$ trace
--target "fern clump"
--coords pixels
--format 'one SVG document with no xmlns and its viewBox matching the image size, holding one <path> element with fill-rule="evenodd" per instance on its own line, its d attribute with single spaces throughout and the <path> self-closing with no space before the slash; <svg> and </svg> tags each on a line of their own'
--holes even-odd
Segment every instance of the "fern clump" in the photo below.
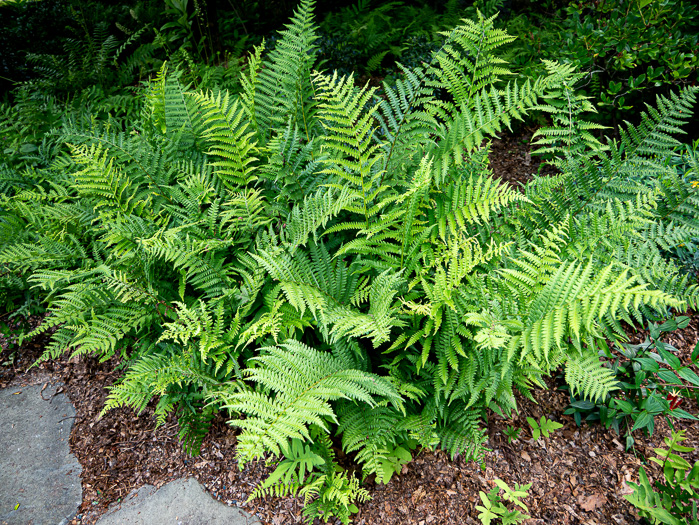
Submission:
<svg viewBox="0 0 699 525">
<path fill-rule="evenodd" d="M 154 397 L 159 423 L 175 411 L 185 443 L 196 453 L 214 413 L 224 411 L 239 429 L 239 465 L 262 458 L 277 462 L 275 473 L 252 494 L 296 494 L 305 498 L 308 518 L 336 516 L 347 523 L 355 504 L 369 495 L 334 459 L 329 439 L 335 434 L 362 467 L 362 474 L 387 483 L 418 447 L 436 448 L 480 462 L 484 455 L 486 411 L 516 411 L 515 390 L 526 396 L 561 365 L 573 391 L 595 401 L 617 388 L 612 375 L 596 355 L 603 340 L 624 340 L 620 320 L 631 323 L 697 304 L 698 290 L 667 256 L 669 248 L 697 236 L 697 190 L 677 172 L 675 134 L 688 117 L 697 92 L 690 87 L 650 108 L 638 127 L 627 126 L 619 141 L 602 145 L 591 133 L 594 127 L 577 118 L 591 107 L 573 91 L 577 76 L 570 67 L 548 62 L 548 74 L 531 82 L 514 80 L 496 50 L 512 39 L 481 14 L 449 32 L 429 64 L 410 70 L 380 98 L 374 88 L 355 86 L 353 78 L 315 70 L 315 33 L 311 0 L 304 0 L 271 53 L 259 47 L 250 55 L 240 94 L 192 91 L 165 67 L 150 83 L 141 117 L 125 133 L 112 126 L 65 124 L 56 154 L 44 165 L 30 169 L 2 168 L 4 180 L 23 180 L 22 186 L 2 185 L 0 265 L 44 294 L 50 313 L 33 335 L 57 328 L 43 358 L 72 354 L 121 355 L 128 364 L 123 380 L 111 389 L 105 410 L 127 405 L 141 412 Z M 495 179 L 489 167 L 487 139 L 535 110 L 550 112 L 554 124 L 542 132 L 541 145 L 561 170 L 558 176 L 535 179 L 521 192 Z"/>
</svg>

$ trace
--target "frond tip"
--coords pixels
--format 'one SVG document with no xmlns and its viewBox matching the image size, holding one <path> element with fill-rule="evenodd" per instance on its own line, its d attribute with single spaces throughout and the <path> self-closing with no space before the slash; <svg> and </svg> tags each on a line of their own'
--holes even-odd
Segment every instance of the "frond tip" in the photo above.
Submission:
<svg viewBox="0 0 699 525">
<path fill-rule="evenodd" d="M 598 357 L 593 354 L 577 354 L 568 357 L 565 376 L 566 382 L 570 387 L 572 395 L 580 395 L 594 402 L 602 400 L 611 392 L 618 389 L 616 377 L 615 373 L 610 369 L 602 366 Z"/>
</svg>

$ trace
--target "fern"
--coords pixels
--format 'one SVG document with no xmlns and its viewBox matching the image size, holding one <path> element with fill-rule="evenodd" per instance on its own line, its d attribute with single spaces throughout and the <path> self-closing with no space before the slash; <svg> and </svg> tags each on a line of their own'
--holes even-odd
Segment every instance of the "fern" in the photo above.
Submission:
<svg viewBox="0 0 699 525">
<path fill-rule="evenodd" d="M 319 91 L 319 118 L 328 132 L 321 150 L 329 157 L 323 161 L 328 166 L 324 172 L 335 176 L 355 189 L 359 205 L 352 210 L 364 216 L 365 223 L 368 225 L 370 218 L 378 212 L 372 205 L 382 188 L 378 186 L 382 173 L 379 169 L 380 165 L 379 145 L 372 142 L 377 130 L 374 116 L 380 104 L 376 103 L 367 111 L 363 111 L 366 104 L 371 100 L 374 89 L 355 90 L 351 77 L 338 78 L 336 72 L 332 78 L 319 75 L 315 78 Z"/>
<path fill-rule="evenodd" d="M 201 109 L 206 130 L 204 138 L 210 145 L 209 154 L 222 159 L 211 164 L 217 168 L 216 173 L 228 187 L 246 186 L 255 180 L 254 171 L 256 144 L 250 140 L 254 135 L 254 131 L 248 131 L 248 124 L 243 120 L 244 112 L 238 100 L 231 101 L 228 94 L 223 95 L 219 94 L 215 97 L 211 95 L 195 94 L 194 98 Z"/>
<path fill-rule="evenodd" d="M 272 401 L 264 393 L 248 391 L 236 392 L 222 392 L 216 395 L 228 410 L 234 413 L 245 413 L 249 418 L 242 420 L 232 420 L 231 424 L 243 429 L 237 450 L 239 461 L 243 464 L 261 456 L 268 450 L 278 455 L 289 439 L 309 439 L 308 426 L 314 424 L 327 431 L 326 418 L 337 420 L 329 401 L 336 399 L 355 399 L 373 405 L 373 395 L 381 395 L 400 406 L 400 398 L 390 383 L 385 378 L 350 368 L 351 364 L 345 359 L 321 352 L 295 341 L 290 341 L 279 347 L 267 347 L 253 361 L 259 363 L 259 368 L 247 368 L 244 373 L 248 380 L 277 393 Z"/>
<path fill-rule="evenodd" d="M 600 366 L 599 357 L 593 353 L 587 355 L 576 355 L 569 357 L 566 367 L 566 381 L 571 387 L 571 395 L 580 395 L 595 402 L 606 397 L 609 393 L 618 388 L 615 374 L 612 370 Z"/>
<path fill-rule="evenodd" d="M 266 143 L 271 137 L 274 129 L 285 125 L 290 122 L 302 132 L 309 141 L 315 126 L 313 91 L 311 83 L 311 72 L 315 59 L 315 49 L 314 42 L 317 38 L 313 24 L 313 0 L 302 0 L 287 29 L 281 32 L 282 37 L 266 60 L 253 62 L 254 66 L 259 63 L 262 70 L 258 73 L 251 70 L 254 81 L 247 83 L 247 108 L 254 116 L 252 120 L 262 144 Z"/>
</svg>

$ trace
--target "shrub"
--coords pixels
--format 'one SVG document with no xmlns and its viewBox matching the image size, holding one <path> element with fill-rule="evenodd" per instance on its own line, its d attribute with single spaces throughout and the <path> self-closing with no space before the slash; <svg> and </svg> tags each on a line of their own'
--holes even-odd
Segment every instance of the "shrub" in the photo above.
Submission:
<svg viewBox="0 0 699 525">
<path fill-rule="evenodd" d="M 636 119 L 632 109 L 644 101 L 649 101 L 658 93 L 669 93 L 668 87 L 695 84 L 699 65 L 697 28 L 699 23 L 695 11 L 690 4 L 681 0 L 638 1 L 634 0 L 584 0 L 570 3 L 552 13 L 531 13 L 517 17 L 508 24 L 508 29 L 520 39 L 512 46 L 511 56 L 524 74 L 537 74 L 538 60 L 542 58 L 570 63 L 578 70 L 587 74 L 587 79 L 581 87 L 604 112 L 605 119 Z"/>
<path fill-rule="evenodd" d="M 573 414 L 577 424 L 581 423 L 583 414 L 586 421 L 597 421 L 609 428 L 613 428 L 618 434 L 625 429 L 626 437 L 626 448 L 630 449 L 634 443 L 633 431 L 645 431 L 652 435 L 655 428 L 655 417 L 664 417 L 672 427 L 672 418 L 698 419 L 680 407 L 684 398 L 696 398 L 696 391 L 699 387 L 699 378 L 690 366 L 684 366 L 678 357 L 672 353 L 677 350 L 669 344 L 661 341 L 660 337 L 663 332 L 669 332 L 688 327 L 689 317 L 681 316 L 676 319 L 671 319 L 659 326 L 655 322 L 649 325 L 650 337 L 638 345 L 622 343 L 618 349 L 602 348 L 600 354 L 610 359 L 608 365 L 618 380 L 619 389 L 595 403 L 585 399 L 573 399 L 566 413 Z M 699 344 L 690 356 L 690 365 L 696 365 L 699 354 Z"/>
</svg>

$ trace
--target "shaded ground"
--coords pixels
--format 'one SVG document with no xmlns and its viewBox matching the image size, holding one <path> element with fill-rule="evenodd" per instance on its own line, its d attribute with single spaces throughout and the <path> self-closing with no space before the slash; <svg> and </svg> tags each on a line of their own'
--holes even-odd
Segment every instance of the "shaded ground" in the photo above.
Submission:
<svg viewBox="0 0 699 525">
<path fill-rule="evenodd" d="M 423 452 L 386 486 L 367 483 L 374 500 L 361 505 L 355 522 L 361 524 L 419 524 L 477 523 L 478 490 L 490 490 L 496 477 L 511 485 L 533 483 L 527 502 L 532 518 L 528 523 L 583 524 L 637 524 L 631 508 L 622 497 L 628 490 L 624 480 L 636 480 L 639 466 L 669 432 L 666 423 L 661 422 L 652 438 L 638 437 L 636 455 L 623 452 L 621 439 L 612 432 L 596 426 L 577 428 L 570 417 L 561 415 L 567 403 L 566 393 L 556 390 L 535 392 L 538 404 L 521 399 L 521 413 L 512 421 L 490 414 L 489 439 L 485 471 L 458 458 L 451 462 L 442 452 Z M 138 417 L 129 410 L 115 410 L 99 418 L 105 399 L 104 387 L 113 383 L 121 374 L 113 369 L 118 363 L 115 359 L 104 363 L 89 358 L 82 360 L 59 360 L 15 377 L 13 383 L 45 381 L 50 376 L 64 380 L 66 393 L 76 405 L 76 418 L 70 446 L 82 465 L 83 503 L 78 517 L 70 523 L 93 524 L 109 505 L 145 483 L 158 487 L 173 479 L 191 476 L 200 481 L 214 497 L 230 504 L 236 503 L 271 525 L 301 523 L 301 506 L 293 499 L 272 499 L 244 504 L 252 488 L 270 471 L 261 464 L 254 464 L 240 472 L 234 458 L 235 432 L 218 419 L 204 443 L 200 458 L 187 457 L 178 442 L 176 422 L 172 420 L 155 430 L 151 409 Z M 524 417 L 542 415 L 562 422 L 566 425 L 549 439 L 533 441 Z M 680 351 L 686 359 L 698 338 L 699 317 L 695 316 L 690 327 L 681 334 L 685 342 Z M 520 440 L 509 445 L 503 432 L 508 424 L 523 428 Z M 699 446 L 699 427 L 686 424 L 691 446 Z M 38 355 L 30 350 L 21 356 L 25 364 Z M 654 475 L 659 474 L 653 463 L 645 466 Z M 690 405 L 686 408 L 695 414 L 698 407 Z M 554 378 L 549 386 L 556 387 Z"/>
<path fill-rule="evenodd" d="M 667 423 L 659 420 L 653 437 L 638 436 L 635 453 L 625 453 L 620 436 L 599 426 L 576 427 L 572 417 L 562 415 L 568 401 L 566 394 L 558 389 L 558 378 L 549 380 L 549 390 L 535 392 L 535 402 L 520 399 L 520 414 L 510 421 L 490 413 L 488 425 L 489 439 L 485 470 L 458 458 L 451 462 L 444 453 L 423 451 L 387 485 L 366 484 L 373 499 L 361 506 L 353 522 L 366 525 L 477 523 L 478 490 L 488 491 L 497 477 L 510 484 L 533 483 L 527 503 L 532 524 L 634 525 L 639 521 L 622 495 L 630 492 L 625 482 L 637 479 L 639 467 L 644 464 L 652 479 L 660 473 L 656 464 L 645 462 L 654 447 L 662 446 L 662 438 L 670 434 Z M 94 358 L 54 361 L 22 373 L 41 353 L 41 340 L 22 349 L 13 367 L 0 367 L 0 388 L 11 382 L 45 381 L 50 376 L 63 380 L 66 392 L 75 405 L 77 414 L 70 445 L 82 465 L 83 504 L 74 524 L 94 524 L 110 503 L 123 498 L 133 489 L 147 483 L 158 487 L 175 478 L 194 477 L 215 497 L 229 504 L 238 504 L 270 525 L 302 523 L 300 503 L 292 499 L 272 499 L 244 503 L 254 486 L 271 471 L 262 464 L 251 464 L 241 473 L 234 458 L 236 434 L 219 416 L 196 458 L 187 457 L 177 440 L 177 422 L 172 418 L 156 430 L 152 408 L 138 416 L 129 410 L 117 409 L 99 417 L 106 398 L 106 388 L 121 376 L 116 358 L 101 364 Z M 494 141 L 491 158 L 495 174 L 512 183 L 524 182 L 539 169 L 539 161 L 529 155 L 530 130 L 521 135 Z M 686 362 L 699 337 L 699 316 L 694 315 L 689 328 L 669 336 L 669 341 L 680 349 L 680 357 Z M 534 441 L 525 418 L 545 415 L 565 425 L 549 439 Z M 678 428 L 687 428 L 688 446 L 699 447 L 699 425 L 679 421 Z M 508 424 L 522 429 L 519 441 L 509 444 L 504 431 Z M 698 413 L 696 403 L 682 406 L 691 413 Z M 698 454 L 684 456 L 692 462 L 699 459 Z M 0 363 L 7 358 L 3 352 Z"/>
<path fill-rule="evenodd" d="M 548 175 L 556 172 L 555 168 L 542 162 L 540 157 L 531 155 L 531 151 L 537 148 L 530 146 L 535 128 L 526 128 L 516 135 L 500 134 L 500 138 L 493 140 L 489 158 L 491 167 L 495 176 L 507 182 L 516 187 L 520 187 L 531 179 L 532 175 L 541 172 L 542 175 Z"/>
</svg>

